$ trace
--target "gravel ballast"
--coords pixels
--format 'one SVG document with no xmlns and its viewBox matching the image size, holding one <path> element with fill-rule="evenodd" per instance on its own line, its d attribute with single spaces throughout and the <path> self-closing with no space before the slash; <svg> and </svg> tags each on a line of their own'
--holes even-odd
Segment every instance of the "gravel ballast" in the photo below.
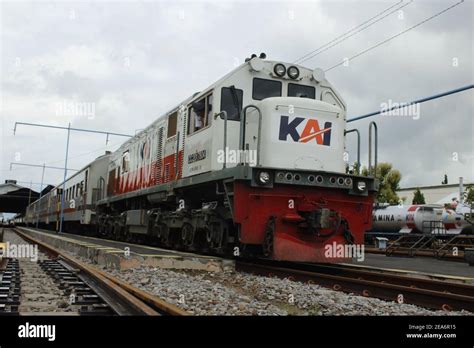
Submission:
<svg viewBox="0 0 474 348">
<path fill-rule="evenodd" d="M 200 315 L 468 315 L 473 313 L 465 311 L 454 312 L 435 311 L 408 304 L 402 304 L 335 291 L 312 284 L 306 284 L 285 279 L 264 277 L 233 271 L 214 273 L 198 271 L 179 271 L 167 270 L 149 267 L 141 267 L 133 270 L 119 271 L 110 271 L 111 274 L 135 286 L 158 296 L 167 302 L 175 304 L 191 314 Z"/>
<path fill-rule="evenodd" d="M 57 284 L 55 284 L 52 278 L 43 271 L 37 261 L 48 260 L 48 256 L 38 250 L 37 260 L 25 258 L 19 258 L 21 290 L 20 295 L 20 301 L 19 312 L 22 314 L 29 314 L 38 313 L 55 315 L 63 313 L 77 312 L 77 308 L 69 304 L 69 299 L 63 290 L 59 289 Z M 21 245 L 29 244 L 12 232 L 5 230 L 3 240 L 17 247 Z"/>
</svg>

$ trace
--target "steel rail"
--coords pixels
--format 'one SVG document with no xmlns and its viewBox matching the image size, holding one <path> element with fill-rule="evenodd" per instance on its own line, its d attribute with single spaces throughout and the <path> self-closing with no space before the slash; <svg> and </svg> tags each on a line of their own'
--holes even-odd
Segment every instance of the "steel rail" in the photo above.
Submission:
<svg viewBox="0 0 474 348">
<path fill-rule="evenodd" d="M 394 256 L 400 256 L 415 257 L 413 256 L 426 257 L 441 260 L 447 260 L 457 262 L 466 262 L 464 257 L 464 253 L 461 249 L 458 253 L 458 255 L 447 254 L 440 256 L 436 255 L 436 249 L 419 249 L 415 251 L 411 250 L 408 248 L 400 248 L 391 252 L 388 256 L 385 249 L 378 249 L 371 247 L 370 248 L 366 247 L 365 250 L 366 253 L 375 254 L 380 254 L 385 255 L 389 257 Z"/>
<path fill-rule="evenodd" d="M 369 268 L 361 267 L 354 267 L 347 265 L 337 264 L 333 265 L 321 264 L 298 264 L 298 269 L 310 271 L 322 272 L 328 274 L 334 274 L 367 280 L 383 282 L 393 284 L 436 291 L 442 292 L 446 293 L 446 292 L 474 297 L 474 285 L 467 284 L 463 283 L 449 282 L 437 279 L 408 276 L 389 271 L 381 271 Z"/>
<path fill-rule="evenodd" d="M 385 300 L 417 305 L 438 310 L 466 310 L 474 312 L 474 285 L 461 284 L 410 277 L 398 276 L 380 273 L 357 270 L 352 270 L 339 265 L 325 270 L 317 264 L 313 270 L 308 265 L 305 269 L 295 268 L 302 266 L 297 264 L 293 267 L 277 266 L 263 263 L 236 262 L 236 270 L 268 276 L 275 276 L 313 283 L 339 291 L 361 295 L 365 297 L 373 297 Z"/>
<path fill-rule="evenodd" d="M 50 254 L 65 260 L 71 266 L 78 269 L 92 277 L 102 284 L 117 296 L 124 302 L 128 302 L 134 312 L 129 314 L 138 315 L 188 315 L 185 311 L 174 305 L 168 303 L 146 292 L 132 286 L 106 273 L 99 270 L 92 266 L 87 265 L 51 246 L 24 233 L 17 229 L 13 229 L 20 237 L 31 243 L 37 244 L 39 248 Z"/>
</svg>

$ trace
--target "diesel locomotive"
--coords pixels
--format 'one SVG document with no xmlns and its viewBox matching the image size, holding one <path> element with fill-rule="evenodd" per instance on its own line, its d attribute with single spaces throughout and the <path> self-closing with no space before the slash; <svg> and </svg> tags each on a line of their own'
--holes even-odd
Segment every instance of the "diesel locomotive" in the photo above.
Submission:
<svg viewBox="0 0 474 348">
<path fill-rule="evenodd" d="M 297 65 L 273 61 L 253 55 L 250 59 L 202 91 L 181 102 L 113 152 L 100 157 L 67 180 L 64 193 L 61 184 L 28 207 L 25 221 L 55 228 L 60 217 L 61 195 L 65 194 L 64 221 L 65 230 L 71 232 L 93 232 L 105 237 L 123 240 L 141 239 L 168 247 L 204 253 L 265 257 L 277 260 L 319 262 L 339 262 L 345 258 L 326 251 L 333 246 L 363 243 L 363 233 L 371 228 L 374 197 L 378 181 L 372 176 L 352 175 L 346 168 L 346 137 L 349 132 L 346 123 L 346 104 L 321 69 L 310 69 Z"/>
</svg>

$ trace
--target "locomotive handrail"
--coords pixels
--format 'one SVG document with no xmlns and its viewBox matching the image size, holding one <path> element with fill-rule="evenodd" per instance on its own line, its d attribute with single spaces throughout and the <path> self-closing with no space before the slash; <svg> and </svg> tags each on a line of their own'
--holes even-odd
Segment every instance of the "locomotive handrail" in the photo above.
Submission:
<svg viewBox="0 0 474 348">
<path fill-rule="evenodd" d="M 179 152 L 180 136 L 180 132 L 177 132 L 176 144 L 175 161 L 175 168 L 174 179 L 176 180 L 178 179 L 179 161 Z"/>
<path fill-rule="evenodd" d="M 98 190 L 98 194 L 96 198 L 97 198 L 95 202 L 92 203 L 96 203 L 98 201 L 103 199 L 104 198 L 106 182 L 104 178 L 101 175 L 97 182 Z"/>
<path fill-rule="evenodd" d="M 346 134 L 354 132 L 357 134 L 357 166 L 360 167 L 360 140 L 361 138 L 360 133 L 358 129 L 349 129 L 351 130 L 346 130 L 345 133 Z"/>
<path fill-rule="evenodd" d="M 226 167 L 227 151 L 226 149 L 227 145 L 227 130 L 228 116 L 226 111 L 224 110 L 220 112 L 216 114 L 215 113 L 214 119 L 216 119 L 222 115 L 224 115 L 224 141 L 223 145 L 224 153 L 224 158 L 223 169 L 227 168 Z"/>
<path fill-rule="evenodd" d="M 252 108 L 256 109 L 259 115 L 258 128 L 257 150 L 257 154 L 256 167 L 260 166 L 260 152 L 261 136 L 261 132 L 262 114 L 258 106 L 251 104 L 249 104 L 242 109 L 240 117 L 240 140 L 239 147 L 241 150 L 245 150 L 245 131 L 246 115 L 247 109 Z"/>
<path fill-rule="evenodd" d="M 369 160 L 368 164 L 369 168 L 369 175 L 372 169 L 372 126 L 374 129 L 375 140 L 374 143 L 374 177 L 376 177 L 377 164 L 378 152 L 378 132 L 376 123 L 373 120 L 369 125 L 369 152 L 368 150 Z"/>
</svg>

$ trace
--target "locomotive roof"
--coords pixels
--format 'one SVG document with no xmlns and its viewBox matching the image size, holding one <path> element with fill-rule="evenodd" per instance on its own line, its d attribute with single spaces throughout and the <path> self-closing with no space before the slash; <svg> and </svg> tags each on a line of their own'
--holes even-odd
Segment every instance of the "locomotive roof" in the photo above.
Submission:
<svg viewBox="0 0 474 348">
<path fill-rule="evenodd" d="M 200 97 L 207 93 L 212 89 L 217 86 L 236 73 L 244 69 L 251 67 L 252 61 L 258 60 L 264 64 L 265 68 L 270 67 L 270 71 L 274 65 L 278 63 L 283 64 L 286 66 L 296 66 L 300 71 L 300 75 L 304 77 L 312 76 L 314 70 L 304 67 L 300 65 L 286 62 L 275 61 L 257 58 L 254 58 L 243 63 L 216 81 L 199 92 L 195 93 L 161 115 L 149 125 L 123 143 L 116 151 L 118 151 L 142 136 L 146 134 L 149 129 L 153 127 L 166 118 L 166 116 L 175 111 L 181 106 L 187 104 L 191 101 Z M 325 77 L 320 83 L 326 87 L 332 87 Z M 343 99 L 336 90 L 332 90 L 344 104 Z"/>
</svg>

